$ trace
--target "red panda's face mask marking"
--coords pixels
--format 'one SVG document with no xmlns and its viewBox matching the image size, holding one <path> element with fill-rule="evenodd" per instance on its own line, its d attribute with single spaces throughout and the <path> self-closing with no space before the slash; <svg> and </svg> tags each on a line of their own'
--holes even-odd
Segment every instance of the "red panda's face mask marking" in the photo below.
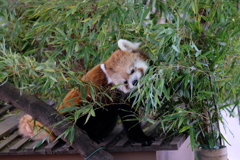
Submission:
<svg viewBox="0 0 240 160">
<path fill-rule="evenodd" d="M 109 59 L 102 64 L 101 63 L 101 68 L 105 74 L 108 81 L 108 84 L 119 85 L 117 88 L 121 91 L 125 93 L 129 93 L 139 81 L 146 71 L 148 67 L 146 60 L 150 58 L 149 57 L 137 49 L 139 48 L 140 43 L 133 43 L 129 41 L 121 39 L 118 41 L 118 45 L 121 50 L 118 50 L 113 53 Z"/>
<path fill-rule="evenodd" d="M 116 79 L 115 81 L 115 85 L 119 84 L 123 84 L 121 85 L 117 88 L 125 93 L 126 93 L 130 92 L 137 84 L 140 79 L 141 79 L 147 68 L 148 67 L 146 62 L 142 60 L 137 60 L 128 68 L 126 68 L 125 75 L 127 76 L 124 76 L 128 78 L 122 78 L 122 83 L 120 82 Z M 123 72 L 122 74 L 118 75 L 120 77 L 125 74 Z"/>
<path fill-rule="evenodd" d="M 125 53 L 121 55 L 116 58 L 116 54 L 118 54 L 118 53 L 114 53 L 115 55 L 112 55 L 115 58 L 110 57 L 108 61 L 101 65 L 102 70 L 104 71 L 108 80 L 108 83 L 111 83 L 115 85 L 119 85 L 117 88 L 121 91 L 125 93 L 129 93 L 137 84 L 138 82 L 144 74 L 148 67 L 146 62 L 143 58 L 142 60 L 140 56 L 138 53 L 130 53 L 128 52 L 126 53 L 122 52 Z M 115 60 L 113 62 L 112 58 L 113 59 Z"/>
</svg>

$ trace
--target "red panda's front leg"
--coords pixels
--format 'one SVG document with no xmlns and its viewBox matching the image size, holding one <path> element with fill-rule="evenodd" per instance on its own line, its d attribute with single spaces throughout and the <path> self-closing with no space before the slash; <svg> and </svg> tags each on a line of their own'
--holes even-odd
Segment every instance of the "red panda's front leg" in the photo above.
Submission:
<svg viewBox="0 0 240 160">
<path fill-rule="evenodd" d="M 132 143 L 136 142 L 137 143 L 142 143 L 143 146 L 147 146 L 152 145 L 150 144 L 156 139 L 150 136 L 145 135 L 143 131 L 142 130 L 140 123 L 137 119 L 132 110 L 131 106 L 126 104 L 127 105 L 124 104 L 120 105 L 118 109 L 118 113 L 122 121 L 124 129 L 126 132 L 129 139 Z"/>
</svg>

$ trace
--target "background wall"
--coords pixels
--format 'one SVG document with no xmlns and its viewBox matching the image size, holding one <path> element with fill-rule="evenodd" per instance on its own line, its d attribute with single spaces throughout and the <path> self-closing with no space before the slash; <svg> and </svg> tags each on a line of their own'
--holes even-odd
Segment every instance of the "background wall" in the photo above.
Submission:
<svg viewBox="0 0 240 160">
<path fill-rule="evenodd" d="M 222 112 L 223 116 L 224 116 L 226 121 L 229 128 L 225 128 L 225 132 L 223 127 L 221 127 L 221 128 L 224 135 L 227 140 L 231 145 L 226 144 L 228 151 L 228 159 L 231 160 L 240 160 L 239 151 L 240 153 L 240 146 L 239 148 L 240 142 L 240 124 L 239 117 L 237 116 L 234 117 L 236 118 L 229 118 L 225 112 Z M 236 116 L 238 113 L 237 109 L 234 110 Z"/>
</svg>

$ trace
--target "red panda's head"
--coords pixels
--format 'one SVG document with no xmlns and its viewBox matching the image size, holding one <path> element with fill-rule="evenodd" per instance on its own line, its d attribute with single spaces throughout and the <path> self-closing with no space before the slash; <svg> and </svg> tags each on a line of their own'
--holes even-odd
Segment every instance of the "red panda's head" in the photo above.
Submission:
<svg viewBox="0 0 240 160">
<path fill-rule="evenodd" d="M 121 91 L 125 93 L 129 93 L 134 87 L 134 86 L 140 79 L 144 74 L 148 67 L 148 65 L 146 61 L 150 58 L 138 49 L 138 45 L 139 47 L 140 43 L 133 43 L 126 40 L 120 40 L 118 41 L 118 45 L 121 50 L 118 50 L 113 53 L 109 59 L 102 64 L 101 65 L 102 70 L 103 70 L 106 75 L 109 84 L 111 83 L 115 85 L 119 85 L 118 88 Z"/>
</svg>

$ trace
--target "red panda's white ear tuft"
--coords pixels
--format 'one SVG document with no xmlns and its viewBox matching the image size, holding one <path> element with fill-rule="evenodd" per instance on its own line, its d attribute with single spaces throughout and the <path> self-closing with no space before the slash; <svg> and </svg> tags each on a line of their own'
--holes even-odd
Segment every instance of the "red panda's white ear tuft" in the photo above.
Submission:
<svg viewBox="0 0 240 160">
<path fill-rule="evenodd" d="M 118 44 L 119 48 L 123 51 L 126 51 L 130 52 L 133 50 L 139 49 L 138 48 L 141 43 L 142 42 L 134 43 L 133 43 L 129 41 L 124 39 L 120 39 L 118 42 Z"/>
</svg>

